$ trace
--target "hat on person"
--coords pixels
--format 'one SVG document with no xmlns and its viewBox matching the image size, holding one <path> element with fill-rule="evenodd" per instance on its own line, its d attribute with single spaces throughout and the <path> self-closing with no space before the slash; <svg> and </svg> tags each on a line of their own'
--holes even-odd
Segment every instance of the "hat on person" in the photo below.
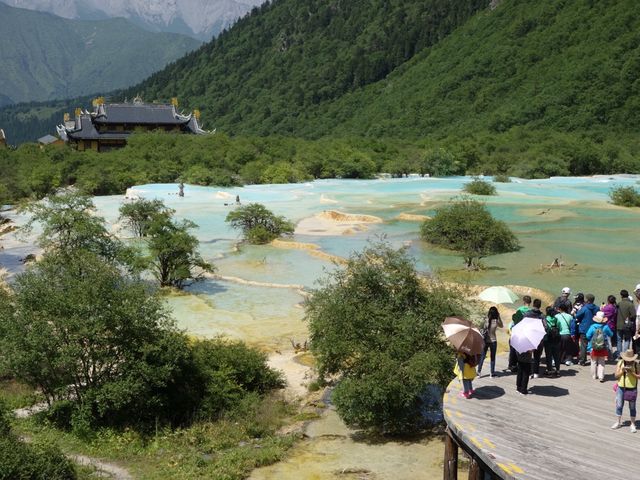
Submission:
<svg viewBox="0 0 640 480">
<path fill-rule="evenodd" d="M 584 300 L 584 294 L 581 292 L 577 293 L 574 297 L 576 299 L 580 299 Z"/>
<path fill-rule="evenodd" d="M 640 290 L 640 284 L 637 284 L 634 291 L 636 292 Z"/>
<path fill-rule="evenodd" d="M 633 349 L 627 349 L 626 351 L 621 354 L 621 358 L 625 361 L 632 362 L 630 361 L 634 361 L 638 358 L 638 354 L 634 354 Z"/>
<path fill-rule="evenodd" d="M 592 318 L 593 322 L 599 323 L 603 323 L 607 320 L 605 316 L 603 311 L 598 311 L 594 317 Z"/>
<path fill-rule="evenodd" d="M 563 294 L 567 294 L 567 295 L 571 294 L 571 289 L 568 287 L 564 287 L 563 289 L 562 287 L 561 293 Z"/>
</svg>

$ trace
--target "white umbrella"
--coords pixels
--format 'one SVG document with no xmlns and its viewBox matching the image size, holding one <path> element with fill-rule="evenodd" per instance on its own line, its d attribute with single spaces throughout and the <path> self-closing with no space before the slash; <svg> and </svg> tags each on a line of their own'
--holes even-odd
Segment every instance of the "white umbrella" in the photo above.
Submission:
<svg viewBox="0 0 640 480">
<path fill-rule="evenodd" d="M 511 337 L 511 346 L 519 353 L 523 353 L 528 351 L 537 349 L 546 333 L 542 320 L 537 318 L 525 317 L 512 328 Z"/>
<path fill-rule="evenodd" d="M 498 304 L 505 303 L 513 303 L 519 299 L 519 296 L 509 289 L 505 287 L 501 286 L 492 286 L 482 291 L 478 296 L 482 300 L 486 302 Z"/>
</svg>

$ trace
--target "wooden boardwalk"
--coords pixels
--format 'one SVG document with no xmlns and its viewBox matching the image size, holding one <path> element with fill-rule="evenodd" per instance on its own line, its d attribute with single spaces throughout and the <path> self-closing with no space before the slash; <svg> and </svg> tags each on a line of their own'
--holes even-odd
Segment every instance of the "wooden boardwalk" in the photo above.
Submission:
<svg viewBox="0 0 640 480">
<path fill-rule="evenodd" d="M 488 358 L 483 368 L 483 376 L 474 380 L 475 395 L 470 399 L 458 398 L 462 386 L 454 378 L 444 396 L 445 419 L 453 435 L 500 478 L 524 480 L 567 480 L 592 478 L 600 474 L 608 478 L 640 478 L 637 456 L 640 449 L 640 433 L 632 434 L 629 428 L 629 412 L 627 403 L 623 412 L 623 427 L 617 430 L 610 429 L 615 420 L 615 395 L 612 389 L 615 365 L 608 363 L 605 370 L 605 383 L 591 379 L 590 367 L 562 365 L 560 377 L 531 379 L 529 383 L 530 394 L 525 396 L 516 393 L 516 374 L 506 373 L 507 355 L 499 355 L 497 361 L 498 377 L 488 378 Z"/>
</svg>

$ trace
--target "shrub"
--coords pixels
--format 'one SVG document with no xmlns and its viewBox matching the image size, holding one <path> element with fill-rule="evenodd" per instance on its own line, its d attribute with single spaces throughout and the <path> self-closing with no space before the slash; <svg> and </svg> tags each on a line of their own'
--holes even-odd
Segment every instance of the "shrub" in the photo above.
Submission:
<svg viewBox="0 0 640 480">
<path fill-rule="evenodd" d="M 47 444 L 27 444 L 21 441 L 11 432 L 8 412 L 4 404 L 0 404 L 0 479 L 26 479 L 71 480 L 76 478 L 75 469 L 71 461 L 66 458 L 58 448 Z"/>
<path fill-rule="evenodd" d="M 514 251 L 520 248 L 517 238 L 504 222 L 495 219 L 487 209 L 484 204 L 468 197 L 462 197 L 438 208 L 432 219 L 424 222 L 421 228 L 421 236 L 428 242 L 462 253 L 466 264 L 467 268 L 478 268 L 480 258 L 490 255 Z"/>
<path fill-rule="evenodd" d="M 483 180 L 479 178 L 475 178 L 470 182 L 465 184 L 463 188 L 464 192 L 475 195 L 496 195 L 496 190 L 495 186 L 491 183 L 487 181 Z"/>
<path fill-rule="evenodd" d="M 640 207 L 640 193 L 632 186 L 618 186 L 612 188 L 609 193 L 610 198 L 612 203 L 615 205 L 627 207 Z"/>
<path fill-rule="evenodd" d="M 242 342 L 227 342 L 219 339 L 195 342 L 192 347 L 195 368 L 202 383 L 205 387 L 200 408 L 200 416 L 204 418 L 216 418 L 222 413 L 238 405 L 249 394 L 263 394 L 273 389 L 284 387 L 284 379 L 280 373 L 268 367 L 266 355 L 248 347 Z"/>
<path fill-rule="evenodd" d="M 495 174 L 493 178 L 493 182 L 498 183 L 511 183 L 511 178 L 506 174 Z"/>
<path fill-rule="evenodd" d="M 309 324 L 312 350 L 317 359 L 320 378 L 339 375 L 341 379 L 333 393 L 333 400 L 342 419 L 350 425 L 382 432 L 400 433 L 418 429 L 424 424 L 422 414 L 422 398 L 427 384 L 443 386 L 450 380 L 452 358 L 441 334 L 440 324 L 445 316 L 464 313 L 460 295 L 454 290 L 444 288 L 435 283 L 424 284 L 418 276 L 413 263 L 404 250 L 393 250 L 388 244 L 380 243 L 367 248 L 362 252 L 352 255 L 345 268 L 327 274 L 305 304 L 306 320 Z"/>
<path fill-rule="evenodd" d="M 246 241 L 256 244 L 264 244 L 283 235 L 292 235 L 294 230 L 294 225 L 282 216 L 277 216 L 267 209 L 264 205 L 257 203 L 252 203 L 247 205 L 237 208 L 228 214 L 225 221 L 230 224 L 232 228 L 241 230 Z"/>
</svg>

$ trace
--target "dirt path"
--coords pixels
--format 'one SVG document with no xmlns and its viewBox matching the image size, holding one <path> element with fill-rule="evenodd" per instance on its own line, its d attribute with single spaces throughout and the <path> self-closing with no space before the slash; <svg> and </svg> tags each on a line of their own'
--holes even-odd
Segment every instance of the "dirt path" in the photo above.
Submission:
<svg viewBox="0 0 640 480">
<path fill-rule="evenodd" d="M 68 454 L 67 457 L 68 458 L 75 463 L 82 466 L 89 466 L 95 468 L 97 472 L 106 473 L 109 478 L 116 480 L 133 480 L 133 478 L 127 470 L 119 466 L 112 463 L 108 463 L 98 459 L 82 455 Z"/>
</svg>

